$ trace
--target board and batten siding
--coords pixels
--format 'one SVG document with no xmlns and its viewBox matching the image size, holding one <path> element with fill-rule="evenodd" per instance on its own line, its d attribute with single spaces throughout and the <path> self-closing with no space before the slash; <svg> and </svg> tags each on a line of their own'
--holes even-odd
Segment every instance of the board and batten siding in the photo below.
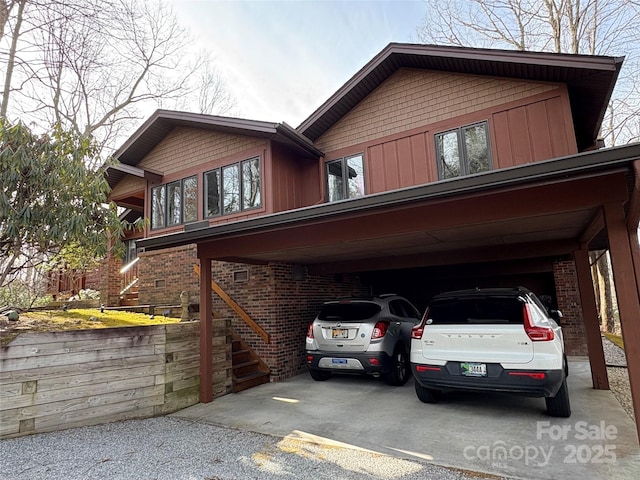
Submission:
<svg viewBox="0 0 640 480">
<path fill-rule="evenodd" d="M 199 321 L 165 325 L 21 334 L 10 343 L 0 348 L 0 439 L 136 418 L 145 418 L 170 413 L 199 402 Z M 231 375 L 230 344 L 228 340 L 228 320 L 213 319 L 213 384 L 215 397 L 231 392 Z"/>
</svg>

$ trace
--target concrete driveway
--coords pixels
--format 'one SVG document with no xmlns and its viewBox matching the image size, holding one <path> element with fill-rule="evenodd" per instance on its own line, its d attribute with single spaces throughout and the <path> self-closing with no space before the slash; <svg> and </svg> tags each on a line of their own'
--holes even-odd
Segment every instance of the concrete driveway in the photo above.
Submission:
<svg viewBox="0 0 640 480">
<path fill-rule="evenodd" d="M 355 376 L 334 376 L 326 382 L 315 382 L 307 375 L 301 375 L 285 382 L 266 384 L 243 392 L 222 397 L 209 404 L 199 404 L 171 415 L 180 418 L 278 436 L 364 449 L 402 458 L 427 460 L 437 464 L 475 471 L 533 479 L 566 479 L 585 478 L 606 480 L 640 478 L 640 451 L 633 422 L 620 406 L 611 392 L 592 389 L 588 361 L 571 361 L 568 381 L 572 408 L 572 418 L 562 419 L 545 416 L 545 400 L 506 395 L 455 392 L 444 396 L 439 404 L 422 404 L 416 397 L 412 379 L 404 387 L 389 387 L 379 380 Z"/>
</svg>

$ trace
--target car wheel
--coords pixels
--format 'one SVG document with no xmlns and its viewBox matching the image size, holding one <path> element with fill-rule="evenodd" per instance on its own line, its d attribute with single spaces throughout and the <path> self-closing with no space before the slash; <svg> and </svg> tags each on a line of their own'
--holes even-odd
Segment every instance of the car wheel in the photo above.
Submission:
<svg viewBox="0 0 640 480">
<path fill-rule="evenodd" d="M 386 383 L 393 386 L 400 386 L 405 384 L 410 374 L 407 356 L 403 347 L 397 346 L 393 355 L 390 371 L 386 374 L 385 379 Z"/>
<path fill-rule="evenodd" d="M 547 414 L 554 417 L 570 417 L 571 412 L 567 382 L 566 384 L 566 377 L 563 381 L 561 386 L 557 393 L 554 397 L 549 397 L 545 398 L 547 411 Z"/>
<path fill-rule="evenodd" d="M 319 370 L 311 369 L 309 371 L 310 375 L 314 380 L 319 381 L 324 381 L 330 378 L 331 374 L 331 372 Z"/>
<path fill-rule="evenodd" d="M 424 403 L 437 403 L 440 398 L 441 392 L 438 390 L 431 389 L 421 386 L 416 380 L 415 385 L 415 389 L 418 399 Z"/>
</svg>

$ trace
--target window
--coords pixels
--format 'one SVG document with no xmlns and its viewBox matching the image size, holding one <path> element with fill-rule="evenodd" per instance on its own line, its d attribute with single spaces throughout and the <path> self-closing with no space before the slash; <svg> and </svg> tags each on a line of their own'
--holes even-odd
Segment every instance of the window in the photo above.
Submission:
<svg viewBox="0 0 640 480">
<path fill-rule="evenodd" d="M 123 262 L 126 266 L 128 264 L 137 258 L 136 240 L 127 240 L 124 242 L 125 250 Z"/>
<path fill-rule="evenodd" d="M 389 303 L 389 308 L 392 314 L 401 317 L 407 318 L 411 318 L 415 320 L 420 320 L 421 316 L 417 310 L 410 304 L 404 300 L 394 300 Z"/>
<path fill-rule="evenodd" d="M 151 209 L 151 227 L 154 229 L 195 221 L 197 220 L 197 180 L 196 176 L 190 177 L 167 184 L 153 187 L 151 193 L 152 204 Z"/>
<path fill-rule="evenodd" d="M 244 161 L 204 173 L 205 203 L 204 208 L 207 219 L 221 214 L 228 214 L 259 207 L 261 203 L 261 184 L 260 157 L 255 157 Z"/>
<path fill-rule="evenodd" d="M 491 169 L 491 161 L 488 137 L 488 122 L 484 122 L 437 134 L 435 137 L 438 160 L 438 170 L 440 179 L 445 179 L 487 171 Z"/>
<path fill-rule="evenodd" d="M 364 175 L 363 158 L 362 154 L 352 156 L 332 161 L 327 163 L 327 184 L 328 200 L 331 202 L 350 198 L 354 198 L 364 196 L 365 192 L 364 185 Z"/>
</svg>

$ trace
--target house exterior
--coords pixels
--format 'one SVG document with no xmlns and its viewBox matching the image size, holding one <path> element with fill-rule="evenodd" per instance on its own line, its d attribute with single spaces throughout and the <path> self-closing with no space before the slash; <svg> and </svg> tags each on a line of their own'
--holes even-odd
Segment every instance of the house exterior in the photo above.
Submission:
<svg viewBox="0 0 640 480">
<path fill-rule="evenodd" d="M 568 355 L 590 355 L 595 388 L 608 388 L 588 261 L 588 250 L 610 249 L 623 329 L 630 366 L 636 413 L 640 406 L 640 327 L 630 319 L 639 309 L 637 224 L 640 217 L 638 177 L 640 144 L 601 150 L 597 135 L 622 63 L 622 58 L 506 51 L 391 43 L 295 129 L 285 124 L 158 110 L 114 154 L 121 164 L 108 170 L 112 200 L 126 208 L 128 218 L 147 217 L 149 225 L 129 238 L 127 258 L 110 260 L 103 274 L 102 299 L 115 306 L 136 286 L 139 303 L 153 305 L 178 304 L 183 290 L 200 309 L 202 339 L 207 336 L 207 319 L 216 313 L 233 317 L 232 327 L 269 367 L 272 382 L 284 379 L 304 371 L 304 335 L 321 302 L 338 297 L 395 291 L 424 308 L 433 294 L 452 288 L 523 285 L 549 298 L 564 314 L 563 326 Z M 262 328 L 265 337 L 243 321 L 223 298 L 225 294 Z M 203 379 L 212 373 L 205 357 L 200 365 Z M 210 294 L 211 279 L 224 294 Z M 203 381 L 202 401 L 212 397 Z"/>
</svg>

